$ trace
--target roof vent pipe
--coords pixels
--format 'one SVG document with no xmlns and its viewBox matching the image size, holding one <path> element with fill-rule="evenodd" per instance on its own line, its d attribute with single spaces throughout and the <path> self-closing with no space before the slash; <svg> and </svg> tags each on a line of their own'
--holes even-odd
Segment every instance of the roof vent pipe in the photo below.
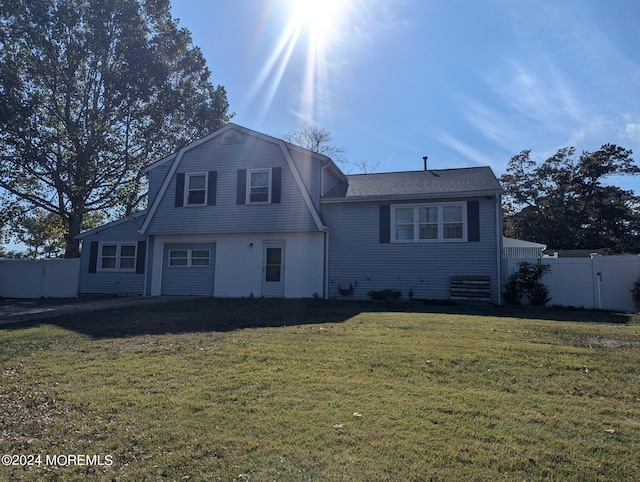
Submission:
<svg viewBox="0 0 640 482">
<path fill-rule="evenodd" d="M 423 158 L 424 164 L 424 170 L 427 171 L 427 164 L 428 156 L 424 156 Z"/>
</svg>

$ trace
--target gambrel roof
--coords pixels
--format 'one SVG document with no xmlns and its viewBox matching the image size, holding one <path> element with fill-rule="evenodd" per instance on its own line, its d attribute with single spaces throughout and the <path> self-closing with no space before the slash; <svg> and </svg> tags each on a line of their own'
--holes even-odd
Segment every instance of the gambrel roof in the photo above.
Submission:
<svg viewBox="0 0 640 482">
<path fill-rule="evenodd" d="M 318 230 L 322 231 L 326 228 L 318 211 L 311 198 L 307 187 L 304 183 L 292 157 L 291 150 L 303 150 L 313 157 L 321 158 L 338 173 L 342 174 L 329 157 L 295 146 L 284 141 L 235 124 L 229 123 L 220 129 L 202 138 L 195 141 L 184 147 L 177 152 L 149 166 L 146 170 L 146 173 L 162 165 L 171 164 L 158 194 L 148 208 L 146 217 L 140 229 L 140 234 L 145 234 L 176 171 L 186 152 L 199 146 L 216 137 L 228 134 L 240 133 L 258 138 L 278 146 L 301 194 Z"/>
</svg>

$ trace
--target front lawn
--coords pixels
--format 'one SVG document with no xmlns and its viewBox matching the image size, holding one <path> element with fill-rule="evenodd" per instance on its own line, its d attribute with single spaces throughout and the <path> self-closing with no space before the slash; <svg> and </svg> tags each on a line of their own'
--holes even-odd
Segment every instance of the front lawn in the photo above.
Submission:
<svg viewBox="0 0 640 482">
<path fill-rule="evenodd" d="M 225 481 L 380 480 L 640 480 L 640 325 L 637 317 L 598 312 L 431 306 L 412 304 L 348 303 L 315 301 L 199 299 L 79 315 L 0 327 L 0 456 L 0 480 L 221 480 Z"/>
</svg>

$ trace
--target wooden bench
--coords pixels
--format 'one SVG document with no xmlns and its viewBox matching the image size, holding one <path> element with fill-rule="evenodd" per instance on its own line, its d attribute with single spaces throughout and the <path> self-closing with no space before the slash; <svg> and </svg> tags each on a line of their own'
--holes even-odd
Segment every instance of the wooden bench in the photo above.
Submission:
<svg viewBox="0 0 640 482">
<path fill-rule="evenodd" d="M 491 302 L 491 285 L 489 276 L 453 276 L 450 280 L 450 296 L 452 301 L 461 301 L 487 303 Z"/>
</svg>

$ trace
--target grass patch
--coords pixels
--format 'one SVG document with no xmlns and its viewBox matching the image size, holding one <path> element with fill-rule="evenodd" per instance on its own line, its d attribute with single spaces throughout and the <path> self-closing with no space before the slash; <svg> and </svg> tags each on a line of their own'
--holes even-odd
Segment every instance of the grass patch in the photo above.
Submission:
<svg viewBox="0 0 640 482">
<path fill-rule="evenodd" d="M 630 480 L 640 478 L 640 326 L 636 317 L 599 312 L 489 307 L 426 306 L 420 303 L 392 304 L 309 301 L 202 299 L 64 317 L 44 322 L 4 326 L 0 331 L 0 454 L 78 454 L 111 456 L 113 465 L 0 466 L 0 479 L 13 480 L 213 480 L 539 480 Z"/>
</svg>

